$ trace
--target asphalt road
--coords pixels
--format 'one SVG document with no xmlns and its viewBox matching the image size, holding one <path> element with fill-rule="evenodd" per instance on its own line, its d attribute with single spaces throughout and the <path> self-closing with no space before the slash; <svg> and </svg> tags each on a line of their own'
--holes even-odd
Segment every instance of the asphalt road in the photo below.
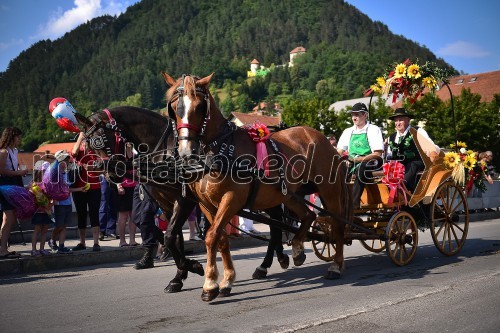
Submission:
<svg viewBox="0 0 500 333">
<path fill-rule="evenodd" d="M 186 280 L 183 292 L 176 294 L 164 294 L 163 289 L 176 272 L 172 262 L 160 263 L 152 270 L 134 271 L 132 262 L 25 276 L 12 276 L 0 279 L 0 332 L 70 332 L 74 331 L 97 332 L 356 332 L 498 332 L 500 328 L 500 219 L 471 223 L 467 241 L 461 253 L 453 257 L 444 257 L 435 249 L 428 231 L 420 234 L 420 242 L 415 259 L 406 267 L 396 267 L 385 253 L 371 255 L 356 242 L 345 250 L 347 268 L 341 280 L 331 281 L 322 278 L 329 264 L 318 260 L 309 249 L 305 265 L 284 271 L 277 265 L 272 267 L 267 280 L 252 280 L 251 275 L 263 258 L 265 247 L 241 249 L 233 252 L 238 278 L 231 297 L 217 299 L 209 303 L 200 300 L 203 277 L 191 276 Z M 199 254 L 198 258 L 204 262 L 204 256 Z"/>
</svg>

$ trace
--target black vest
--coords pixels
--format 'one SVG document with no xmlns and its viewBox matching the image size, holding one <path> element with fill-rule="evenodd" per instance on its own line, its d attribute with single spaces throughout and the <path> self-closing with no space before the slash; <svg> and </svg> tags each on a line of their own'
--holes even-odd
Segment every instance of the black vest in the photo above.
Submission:
<svg viewBox="0 0 500 333">
<path fill-rule="evenodd" d="M 416 146 L 410 131 L 408 131 L 405 136 L 401 137 L 400 143 L 396 143 L 396 133 L 391 134 L 389 138 L 389 146 L 392 152 L 391 160 L 400 160 L 404 164 L 409 163 L 407 162 L 422 160 L 419 153 L 418 149 Z M 414 128 L 418 130 L 418 127 L 414 127 Z"/>
</svg>

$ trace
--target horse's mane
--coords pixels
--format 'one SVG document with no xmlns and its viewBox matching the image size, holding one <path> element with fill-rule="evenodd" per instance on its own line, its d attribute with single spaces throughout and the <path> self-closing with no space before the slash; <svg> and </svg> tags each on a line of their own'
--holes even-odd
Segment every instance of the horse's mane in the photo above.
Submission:
<svg viewBox="0 0 500 333">
<path fill-rule="evenodd" d="M 150 116 L 159 120 L 163 121 L 167 120 L 168 117 L 154 111 L 148 109 L 132 106 L 117 106 L 119 107 L 114 107 L 109 109 L 109 111 L 113 114 L 117 112 L 118 113 L 123 113 L 127 112 L 130 117 L 133 114 L 138 115 L 136 114 L 140 114 L 140 116 Z M 101 115 L 105 113 L 101 110 Z M 106 117 L 108 116 L 104 115 L 105 119 L 108 118 Z"/>
</svg>

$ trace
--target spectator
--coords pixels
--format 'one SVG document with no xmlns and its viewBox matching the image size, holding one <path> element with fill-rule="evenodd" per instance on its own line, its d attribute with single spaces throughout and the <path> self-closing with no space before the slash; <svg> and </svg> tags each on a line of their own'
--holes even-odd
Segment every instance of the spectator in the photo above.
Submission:
<svg viewBox="0 0 500 333">
<path fill-rule="evenodd" d="M 493 179 L 494 175 L 493 166 L 489 163 L 491 163 L 492 157 L 493 155 L 491 151 L 487 151 L 479 154 L 479 158 L 481 162 L 485 164 L 484 173 L 484 177 L 489 184 L 493 184 Z"/>
<path fill-rule="evenodd" d="M 120 247 L 133 246 L 139 245 L 135 240 L 136 226 L 132 221 L 133 193 L 137 183 L 134 179 L 134 175 L 133 170 L 128 170 L 123 178 L 122 182 L 116 183 L 116 189 L 113 188 L 111 195 L 111 201 L 118 211 L 118 225 L 119 231 Z M 133 158 L 133 149 L 131 143 L 126 143 L 125 147 L 125 158 L 127 161 Z M 126 242 L 125 231 L 127 222 L 128 220 L 129 232 L 129 243 Z"/>
<path fill-rule="evenodd" d="M 195 207 L 189 216 L 187 220 L 188 226 L 189 226 L 190 234 L 189 240 L 194 241 L 199 241 L 204 240 L 198 236 L 198 231 L 196 225 L 196 219 L 197 221 L 196 214 L 196 207 Z"/>
<path fill-rule="evenodd" d="M 134 188 L 133 197 L 133 202 L 132 217 L 135 224 L 139 227 L 141 232 L 142 244 L 145 249 L 143 257 L 135 264 L 134 268 L 138 270 L 143 269 L 154 268 L 154 259 L 156 255 L 158 247 L 158 243 L 163 244 L 164 240 L 163 232 L 155 224 L 155 217 L 158 211 L 158 205 L 154 199 L 150 195 L 150 188 L 144 184 L 140 184 Z"/>
<path fill-rule="evenodd" d="M 35 226 L 32 235 L 32 248 L 31 255 L 35 257 L 46 255 L 50 254 L 50 251 L 44 249 L 45 245 L 46 236 L 49 226 L 53 223 L 52 216 L 52 210 L 53 202 L 47 200 L 47 205 L 38 208 L 31 220 L 31 223 Z M 42 180 L 43 174 L 47 169 L 51 165 L 45 161 L 37 166 L 37 167 L 34 171 L 33 180 L 33 184 L 40 185 Z M 40 250 L 37 250 L 37 241 L 40 237 Z"/>
<path fill-rule="evenodd" d="M 0 138 L 0 185 L 14 185 L 23 186 L 23 182 L 22 177 L 27 174 L 27 169 L 23 170 L 19 170 L 18 159 L 18 152 L 17 148 L 21 141 L 22 131 L 15 127 L 8 127 L 4 129 Z M 8 203 L 2 195 L 0 195 L 0 209 L 3 213 L 3 218 L 0 233 L 0 258 L 15 258 L 20 256 L 17 252 L 8 252 L 8 244 L 11 228 L 17 220 L 14 211 L 14 207 Z"/>
<path fill-rule="evenodd" d="M 335 148 L 337 148 L 337 140 L 335 135 L 331 134 L 329 137 L 329 141 L 331 145 Z"/>
<path fill-rule="evenodd" d="M 61 254 L 69 254 L 73 251 L 65 246 L 66 233 L 67 227 L 71 221 L 72 207 L 72 199 L 70 195 L 66 200 L 54 202 L 54 212 L 55 226 L 52 232 L 51 237 L 48 242 L 49 247 L 51 248 L 53 252 Z M 62 169 L 62 181 L 68 184 L 68 164 L 70 161 L 70 154 L 63 150 L 61 150 L 55 153 L 55 158 L 60 162 L 60 166 Z M 68 190 L 71 192 L 80 192 L 85 191 L 83 187 L 76 188 L 72 187 Z M 59 245 L 57 245 L 57 241 L 59 241 Z"/>
<path fill-rule="evenodd" d="M 100 235 L 99 240 L 101 241 L 107 238 L 114 239 L 118 239 L 116 233 L 117 215 L 117 211 L 115 205 L 112 201 L 110 192 L 111 192 L 109 183 L 104 175 L 100 175 L 101 191 L 101 198 L 99 212 Z"/>
<path fill-rule="evenodd" d="M 76 160 L 79 166 L 79 171 L 73 187 L 83 187 L 88 190 L 81 192 L 74 192 L 72 193 L 77 213 L 78 221 L 78 227 L 80 242 L 73 249 L 73 251 L 80 251 L 86 249 L 86 238 L 87 216 L 89 216 L 91 225 L 93 239 L 94 243 L 93 247 L 93 251 L 100 251 L 99 238 L 100 227 L 99 226 L 99 209 L 101 197 L 100 181 L 98 175 L 93 172 L 93 163 L 98 157 L 91 151 L 87 149 L 84 133 L 81 132 L 72 150 L 72 155 Z"/>
<path fill-rule="evenodd" d="M 253 224 L 254 222 L 255 221 L 246 218 L 240 217 L 239 218 L 239 228 L 243 231 L 252 234 L 260 234 L 260 232 L 255 229 Z"/>
<path fill-rule="evenodd" d="M 381 131 L 378 126 L 370 124 L 367 120 L 368 114 L 368 110 L 365 104 L 361 103 L 356 103 L 351 110 L 351 117 L 354 125 L 344 130 L 338 142 L 338 146 L 337 150 L 340 155 L 347 151 L 349 158 L 353 166 L 350 171 L 351 174 L 355 173 L 356 175 L 353 186 L 353 202 L 355 210 L 360 207 L 360 201 L 365 185 L 372 182 L 373 177 L 372 172 L 381 168 L 382 164 L 382 154 L 384 150 L 384 145 Z"/>
</svg>

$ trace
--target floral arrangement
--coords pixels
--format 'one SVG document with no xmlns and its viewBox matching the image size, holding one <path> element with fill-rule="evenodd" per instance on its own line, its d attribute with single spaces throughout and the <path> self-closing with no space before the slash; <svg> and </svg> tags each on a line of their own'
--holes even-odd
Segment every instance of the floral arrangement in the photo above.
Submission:
<svg viewBox="0 0 500 333">
<path fill-rule="evenodd" d="M 469 193 L 474 184 L 481 192 L 485 192 L 486 188 L 483 181 L 484 171 L 486 166 L 484 162 L 478 161 L 478 157 L 477 153 L 471 150 L 466 150 L 467 146 L 465 142 L 457 141 L 457 144 L 450 144 L 450 148 L 454 149 L 457 151 L 446 152 L 444 158 L 444 164 L 447 168 L 452 169 L 452 178 L 455 183 L 465 188 L 465 192 Z"/>
<path fill-rule="evenodd" d="M 271 134 L 269 130 L 266 125 L 256 121 L 253 125 L 247 125 L 243 127 L 247 132 L 251 139 L 255 142 L 256 146 L 256 151 L 257 167 L 264 169 L 265 176 L 269 176 L 270 173 L 267 159 L 268 155 L 266 146 L 266 142 Z"/>
<path fill-rule="evenodd" d="M 392 93 L 393 97 L 393 103 L 395 103 L 399 95 L 403 95 L 404 98 L 408 98 L 412 104 L 422 95 L 424 89 L 428 88 L 432 93 L 439 89 L 439 85 L 446 81 L 446 78 L 453 74 L 450 70 L 439 68 L 434 62 L 427 62 L 422 65 L 411 61 L 407 58 L 404 62 L 393 64 L 383 76 L 377 78 L 376 83 L 370 86 L 364 95 L 368 96 L 373 92 L 380 94 L 385 97 Z"/>
</svg>

